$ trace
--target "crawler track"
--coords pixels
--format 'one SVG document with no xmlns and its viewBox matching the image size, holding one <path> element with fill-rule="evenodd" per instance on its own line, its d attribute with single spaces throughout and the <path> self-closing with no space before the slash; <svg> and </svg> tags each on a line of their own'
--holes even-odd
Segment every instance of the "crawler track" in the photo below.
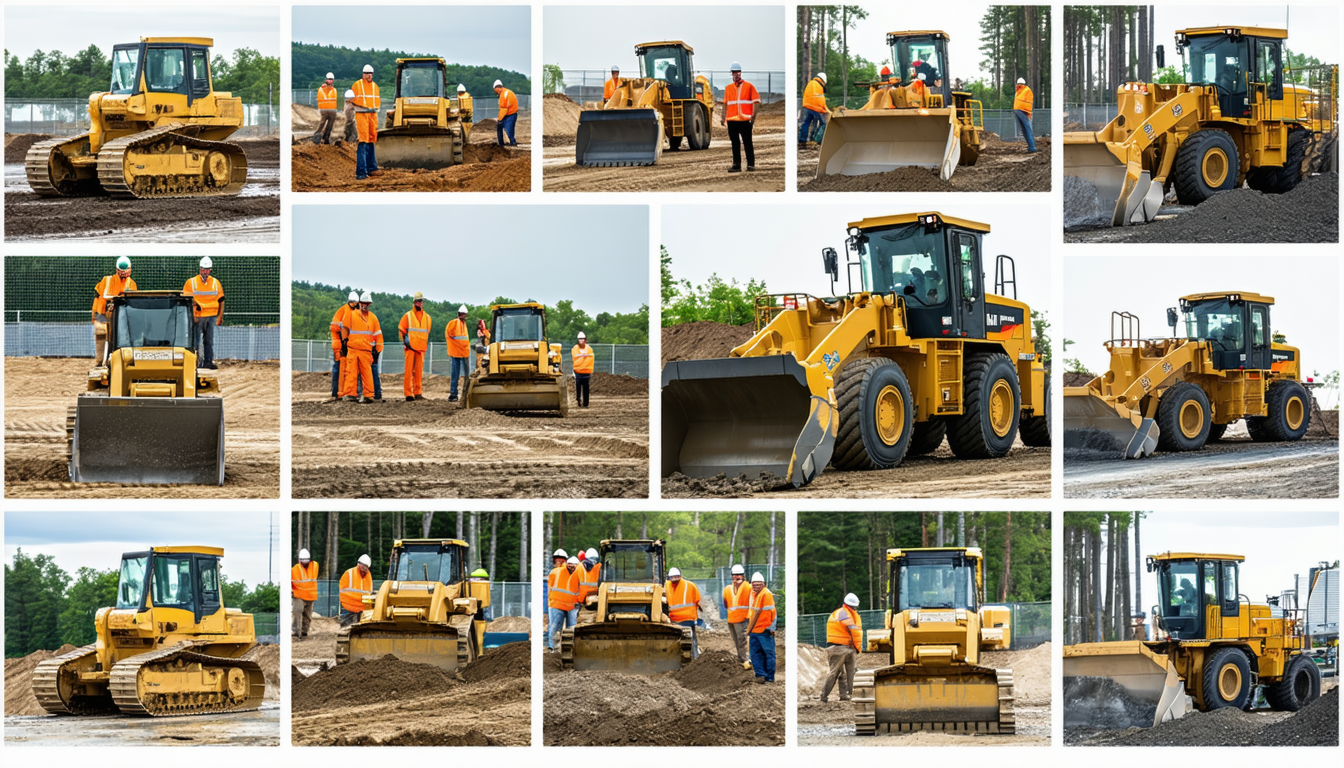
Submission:
<svg viewBox="0 0 1344 768">
<path fill-rule="evenodd" d="M 997 723 L 969 721 L 949 721 L 922 723 L 877 723 L 876 718 L 875 675 L 879 670 L 865 670 L 858 673 L 855 678 L 853 694 L 855 713 L 856 735 L 871 736 L 877 733 L 898 733 L 920 731 L 936 731 L 970 733 L 993 733 L 1009 735 L 1016 733 L 1014 709 L 1013 680 L 1011 670 L 997 670 L 999 717 Z"/>
</svg>

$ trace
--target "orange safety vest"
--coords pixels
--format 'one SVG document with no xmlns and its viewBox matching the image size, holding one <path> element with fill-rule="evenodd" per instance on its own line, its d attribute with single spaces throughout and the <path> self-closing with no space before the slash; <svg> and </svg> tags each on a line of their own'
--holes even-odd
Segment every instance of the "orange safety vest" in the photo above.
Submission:
<svg viewBox="0 0 1344 768">
<path fill-rule="evenodd" d="M 573 372 L 577 374 L 592 374 L 594 371 L 594 364 L 595 360 L 591 345 L 586 345 L 583 347 L 576 345 L 571 349 L 571 355 Z"/>
<path fill-rule="evenodd" d="M 448 324 L 445 331 L 445 336 L 449 357 L 464 358 L 469 357 L 468 330 L 466 323 L 459 318 L 454 318 Z"/>
<path fill-rule="evenodd" d="M 346 571 L 341 578 L 339 585 L 339 593 L 341 606 L 344 610 L 357 613 L 364 610 L 363 595 L 372 594 L 372 577 L 371 572 L 362 576 L 359 573 L 358 565 Z"/>
<path fill-rule="evenodd" d="M 579 572 L 582 568 L 578 565 L 573 572 L 569 572 L 567 566 L 563 565 L 552 570 L 548 576 L 548 607 L 560 610 L 571 610 L 577 605 L 580 582 Z"/>
<path fill-rule="evenodd" d="M 335 87 L 324 84 L 318 88 L 316 96 L 317 101 L 317 105 L 320 110 L 335 110 L 337 106 L 338 95 Z"/>
<path fill-rule="evenodd" d="M 580 572 L 580 580 L 579 587 L 578 604 L 581 606 L 588 596 L 597 593 L 600 579 L 601 564 L 597 563 L 590 570 L 582 564 L 576 568 L 576 572 Z"/>
<path fill-rule="evenodd" d="M 727 607 L 726 621 L 731 624 L 744 622 L 748 620 L 750 611 L 749 604 L 750 585 L 744 580 L 735 591 L 731 582 L 724 587 L 722 595 L 724 603 Z"/>
<path fill-rule="evenodd" d="M 362 77 L 350 87 L 356 93 L 352 100 L 357 107 L 372 110 L 380 109 L 381 103 L 380 92 L 377 84 L 373 82 L 365 83 Z"/>
<path fill-rule="evenodd" d="M 826 102 L 824 87 L 818 79 L 814 78 L 807 85 L 804 93 L 803 104 L 805 108 L 818 113 L 827 113 L 829 112 Z"/>
<path fill-rule="evenodd" d="M 353 311 L 346 302 L 340 306 L 333 315 L 330 326 L 334 349 L 339 350 L 341 340 L 345 334 L 346 328 L 350 314 Z"/>
<path fill-rule="evenodd" d="M 614 77 L 606 80 L 604 87 L 604 101 L 610 100 L 616 89 L 620 87 L 622 81 L 618 78 Z"/>
<path fill-rule="evenodd" d="M 124 281 L 115 273 L 101 279 L 95 289 L 96 296 L 92 306 L 92 312 L 99 314 L 106 314 L 106 307 L 107 301 L 121 295 L 126 291 L 135 291 L 137 287 L 133 279 L 129 275 Z"/>
<path fill-rule="evenodd" d="M 502 119 L 507 116 L 519 112 L 518 102 L 515 94 L 510 90 L 503 87 L 498 99 L 499 110 L 498 119 Z"/>
<path fill-rule="evenodd" d="M 428 312 L 422 310 L 417 314 L 414 308 L 405 314 L 399 323 L 399 332 L 413 350 L 423 352 L 427 349 L 432 320 Z"/>
<path fill-rule="evenodd" d="M 319 597 L 317 584 L 318 570 L 318 562 L 310 560 L 306 569 L 301 563 L 297 563 L 292 567 L 291 574 L 292 597 L 306 601 L 316 601 Z"/>
<path fill-rule="evenodd" d="M 1024 85 L 1016 91 L 1014 99 L 1013 109 L 1024 111 L 1029 118 L 1032 114 L 1033 100 L 1033 95 L 1031 89 Z"/>
<path fill-rule="evenodd" d="M 674 621 L 692 621 L 698 619 L 698 606 L 701 598 L 697 585 L 682 577 L 676 582 L 668 581 L 665 588 L 667 596 L 669 618 Z"/>
<path fill-rule="evenodd" d="M 203 282 L 199 273 L 186 282 L 182 292 L 193 296 L 194 301 L 193 312 L 195 317 L 213 317 L 219 314 L 219 303 L 224 297 L 221 283 L 212 275 Z"/>
<path fill-rule="evenodd" d="M 762 633 L 768 631 L 775 618 L 775 605 L 773 595 L 768 588 L 764 587 L 759 593 L 753 593 L 750 598 L 750 609 L 754 611 L 759 609 L 760 613 L 755 624 L 750 630 L 750 634 Z"/>
<path fill-rule="evenodd" d="M 384 345 L 383 336 L 377 316 L 370 311 L 366 317 L 362 310 L 352 311 L 346 322 L 345 334 L 348 341 L 348 349 L 354 351 L 382 351 Z"/>
<path fill-rule="evenodd" d="M 857 649 L 862 649 L 862 626 L 861 619 L 856 611 L 846 605 L 842 606 L 828 617 L 826 628 L 828 643 L 852 646 Z"/>
<path fill-rule="evenodd" d="M 742 121 L 751 120 L 753 116 L 755 103 L 759 101 L 759 95 L 755 87 L 744 79 L 740 87 L 731 81 L 725 88 L 725 97 L 726 120 L 731 121 Z"/>
</svg>

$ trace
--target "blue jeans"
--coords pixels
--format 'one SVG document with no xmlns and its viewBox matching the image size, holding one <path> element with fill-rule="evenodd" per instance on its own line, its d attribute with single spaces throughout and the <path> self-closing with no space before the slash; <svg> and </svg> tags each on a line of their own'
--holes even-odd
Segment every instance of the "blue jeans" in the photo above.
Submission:
<svg viewBox="0 0 1344 768">
<path fill-rule="evenodd" d="M 1030 117 L 1024 110 L 1014 110 L 1014 113 L 1018 127 L 1024 136 L 1028 147 L 1028 151 L 1032 153 L 1037 151 L 1032 130 Z"/>
<path fill-rule="evenodd" d="M 756 676 L 765 678 L 766 682 L 773 682 L 776 668 L 775 639 L 772 633 L 766 632 L 749 634 L 750 659 Z"/>
<path fill-rule="evenodd" d="M 812 140 L 813 133 L 819 128 L 825 124 L 826 120 L 824 113 L 815 112 L 814 110 L 804 108 L 802 120 L 800 126 L 797 140 L 799 144 L 803 144 Z"/>
<path fill-rule="evenodd" d="M 213 339 L 218 316 L 197 318 L 195 322 L 195 332 L 196 348 L 199 366 L 205 368 L 212 368 L 214 364 L 213 351 Z"/>
<path fill-rule="evenodd" d="M 506 117 L 497 122 L 497 141 L 500 146 L 506 146 L 504 139 L 506 132 L 509 140 L 507 146 L 518 146 L 514 135 L 517 116 L 517 112 Z"/>
<path fill-rule="evenodd" d="M 547 607 L 548 621 L 547 649 L 553 649 L 557 647 L 557 640 L 562 629 L 574 626 L 577 620 L 578 610 L 577 606 L 569 611 Z"/>
<path fill-rule="evenodd" d="M 361 142 L 357 144 L 356 165 L 356 179 L 362 179 L 366 178 L 368 173 L 378 170 L 376 159 L 375 144 L 367 142 Z"/>
<path fill-rule="evenodd" d="M 459 390 L 459 382 L 461 377 L 468 375 L 469 371 L 469 358 L 450 357 L 451 364 L 450 369 L 451 382 L 450 387 L 450 398 L 457 398 Z"/>
<path fill-rule="evenodd" d="M 341 360 L 335 358 L 333 354 L 333 362 L 331 371 L 332 387 L 332 398 L 337 397 L 339 389 L 341 369 Z"/>
<path fill-rule="evenodd" d="M 687 621 L 681 621 L 677 622 L 680 626 L 692 628 L 692 649 L 693 659 L 698 658 L 698 639 L 697 620 L 689 620 Z"/>
</svg>

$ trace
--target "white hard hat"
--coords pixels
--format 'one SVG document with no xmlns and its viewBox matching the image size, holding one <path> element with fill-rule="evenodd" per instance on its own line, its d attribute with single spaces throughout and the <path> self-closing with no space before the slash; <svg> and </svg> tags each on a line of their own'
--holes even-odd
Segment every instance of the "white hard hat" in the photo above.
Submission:
<svg viewBox="0 0 1344 768">
<path fill-rule="evenodd" d="M 360 293 L 359 300 L 360 303 L 372 303 L 371 295 L 367 292 Z"/>
<path fill-rule="evenodd" d="M 849 593 L 844 597 L 844 601 L 845 605 L 852 607 L 859 607 L 859 600 L 857 596 L 853 593 Z"/>
<path fill-rule="evenodd" d="M 924 81 L 927 79 L 925 73 L 920 72 L 917 76 L 918 81 Z"/>
<path fill-rule="evenodd" d="M 495 80 L 492 87 L 503 87 L 502 81 L 498 79 L 496 80 Z"/>
<path fill-rule="evenodd" d="M 131 269 L 131 260 L 127 256 L 122 256 L 117 259 L 116 265 L 116 269 L 120 270 Z"/>
<path fill-rule="evenodd" d="M 597 558 L 599 553 L 593 548 L 588 548 L 585 553 L 585 557 L 588 559 L 593 559 Z"/>
<path fill-rule="evenodd" d="M 360 297 L 358 292 L 352 291 L 348 296 L 348 302 L 358 302 Z"/>
<path fill-rule="evenodd" d="M 374 70 L 371 64 L 366 64 L 363 68 L 362 73 L 373 73 Z"/>
<path fill-rule="evenodd" d="M 327 72 L 329 73 L 326 73 L 325 79 L 330 80 L 334 80 L 334 74 L 331 72 Z"/>
<path fill-rule="evenodd" d="M 202 258 L 200 262 L 200 267 L 203 268 L 208 269 L 212 268 L 212 260 L 208 256 Z"/>
<path fill-rule="evenodd" d="M 615 72 L 619 72 L 620 68 L 618 64 L 613 64 L 610 71 Z"/>
<path fill-rule="evenodd" d="M 456 90 L 459 93 L 465 93 L 467 90 L 464 84 L 458 84 Z"/>
<path fill-rule="evenodd" d="M 759 582 L 764 583 L 765 580 L 760 572 L 754 572 L 751 578 L 751 583 Z"/>
<path fill-rule="evenodd" d="M 1018 84 L 1024 85 L 1027 83 L 1026 82 L 1023 78 L 1019 77 L 1016 82 Z"/>
<path fill-rule="evenodd" d="M 353 99 L 355 96 L 354 90 L 348 88 L 344 95 L 344 99 Z"/>
<path fill-rule="evenodd" d="M 679 568 L 674 567 L 669 569 L 667 574 L 669 578 L 674 577 L 680 577 L 681 575 Z"/>
<path fill-rule="evenodd" d="M 311 558 L 309 550 L 305 549 L 300 549 L 298 556 L 298 560 L 310 560 Z"/>
<path fill-rule="evenodd" d="M 568 556 L 564 549 L 558 549 L 554 552 L 553 557 L 567 558 Z"/>
<path fill-rule="evenodd" d="M 464 305 L 460 305 L 457 311 L 458 311 L 459 314 L 464 314 L 468 313 L 468 309 Z"/>
<path fill-rule="evenodd" d="M 576 557 L 571 556 L 567 559 L 566 564 L 572 564 L 577 565 L 579 562 Z"/>
<path fill-rule="evenodd" d="M 580 339 L 586 339 L 586 335 L 584 332 L 580 331 L 578 334 L 577 338 Z"/>
<path fill-rule="evenodd" d="M 370 557 L 366 554 L 360 556 L 358 560 L 359 564 L 361 564 L 367 567 L 371 567 L 371 561 Z"/>
<path fill-rule="evenodd" d="M 744 575 L 745 571 L 743 566 L 741 564 L 732 566 L 731 571 L 731 575 Z"/>
<path fill-rule="evenodd" d="M 815 77 L 825 83 L 827 82 L 827 75 L 823 72 L 819 72 Z"/>
<path fill-rule="evenodd" d="M 730 71 L 741 72 L 742 68 L 739 62 L 732 62 L 730 67 Z"/>
</svg>

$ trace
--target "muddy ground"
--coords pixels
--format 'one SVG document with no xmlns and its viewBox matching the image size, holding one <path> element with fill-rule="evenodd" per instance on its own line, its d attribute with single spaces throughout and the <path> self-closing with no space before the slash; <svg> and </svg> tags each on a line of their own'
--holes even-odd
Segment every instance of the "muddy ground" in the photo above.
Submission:
<svg viewBox="0 0 1344 768">
<path fill-rule="evenodd" d="M 248 156 L 248 182 L 237 196 L 189 199 L 125 199 L 100 196 L 77 198 L 44 198 L 32 193 L 27 183 L 20 151 L 42 136 L 7 134 L 4 176 L 5 239 L 9 242 L 47 240 L 111 242 L 153 242 L 177 244 L 208 243 L 278 243 L 280 239 L 279 139 L 238 139 Z"/>
<path fill-rule="evenodd" d="M 941 181 L 935 169 L 908 167 L 887 172 L 852 176 L 830 175 L 817 180 L 816 176 L 819 154 L 818 144 L 812 142 L 807 149 L 797 149 L 797 188 L 802 192 L 821 191 L 869 192 L 892 191 L 985 191 L 1000 192 L 1023 191 L 1050 191 L 1052 143 L 1050 137 L 1037 137 L 1037 153 L 1029 155 L 1024 142 L 1018 140 L 1004 141 L 995 134 L 986 131 L 983 139 L 981 153 L 975 166 L 959 166 L 948 181 Z"/>
<path fill-rule="evenodd" d="M 330 378 L 324 373 L 297 373 L 292 378 L 292 491 L 295 498 L 647 498 L 649 458 L 648 397 L 638 387 L 631 395 L 628 377 L 616 377 L 604 388 L 602 376 L 594 379 L 589 409 L 571 408 L 569 417 L 543 413 L 513 413 L 467 410 L 447 401 L 449 380 L 443 376 L 426 377 L 423 401 L 405 403 L 400 375 L 382 375 L 385 400 L 376 404 L 322 403 L 330 394 Z"/>
<path fill-rule="evenodd" d="M 68 479 L 66 413 L 83 391 L 92 360 L 85 358 L 52 358 L 8 357 L 4 359 L 5 469 L 5 497 L 17 498 L 279 498 L 280 461 L 280 414 L 279 363 L 274 361 L 217 361 L 225 415 L 225 484 L 221 486 L 144 485 L 101 483 L 71 483 Z"/>
<path fill-rule="evenodd" d="M 665 139 L 662 157 L 655 165 L 638 167 L 580 167 L 575 164 L 575 140 L 581 107 L 561 94 L 548 94 L 543 101 L 543 187 L 546 192 L 565 191 L 637 192 L 645 191 L 714 192 L 785 191 L 785 106 L 783 102 L 763 105 L 753 130 L 755 172 L 743 172 L 729 174 L 726 169 L 732 164 L 731 145 L 725 128 L 719 124 L 717 110 L 711 121 L 711 142 L 708 150 L 690 151 L 684 143 L 679 151 L 670 150 Z"/>
<path fill-rule="evenodd" d="M 799 688 L 798 705 L 798 743 L 802 746 L 825 745 L 868 746 L 1049 746 L 1051 737 L 1051 647 L 1048 643 L 1029 650 L 1002 652 L 985 652 L 981 658 L 984 665 L 998 669 L 1013 669 L 1017 732 L 1013 735 L 937 733 L 881 734 L 860 740 L 855 734 L 855 707 L 853 703 L 840 701 L 838 686 L 831 691 L 827 704 L 819 700 L 828 669 L 825 650 L 816 646 L 801 644 L 798 649 Z M 861 670 L 888 666 L 890 657 L 886 654 L 864 653 L 858 657 L 857 668 Z"/>
</svg>

